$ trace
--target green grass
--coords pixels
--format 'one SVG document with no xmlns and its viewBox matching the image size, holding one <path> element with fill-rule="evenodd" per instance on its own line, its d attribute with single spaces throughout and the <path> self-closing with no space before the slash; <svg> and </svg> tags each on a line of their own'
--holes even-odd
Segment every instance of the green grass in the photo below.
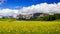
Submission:
<svg viewBox="0 0 60 34">
<path fill-rule="evenodd" d="M 60 34 L 60 22 L 52 21 L 19 21 L 15 20 L 15 21 L 8 20 L 6 21 L 0 21 L 0 34 Z"/>
<path fill-rule="evenodd" d="M 50 21 L 20 21 L 12 19 L 5 18 L 7 19 L 0 19 L 0 34 L 60 34 L 60 20 Z"/>
<path fill-rule="evenodd" d="M 56 20 L 53 21 L 60 22 L 60 19 Z"/>
</svg>

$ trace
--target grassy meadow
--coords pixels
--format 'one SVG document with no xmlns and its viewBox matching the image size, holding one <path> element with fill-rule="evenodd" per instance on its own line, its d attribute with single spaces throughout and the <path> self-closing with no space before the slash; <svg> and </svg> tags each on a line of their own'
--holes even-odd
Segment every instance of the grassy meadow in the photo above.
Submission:
<svg viewBox="0 0 60 34">
<path fill-rule="evenodd" d="M 11 20 L 8 20 L 4 21 L 0 21 L 0 34 L 60 34 L 60 22 L 54 21 L 20 21 L 14 20 L 16 21 Z"/>
</svg>

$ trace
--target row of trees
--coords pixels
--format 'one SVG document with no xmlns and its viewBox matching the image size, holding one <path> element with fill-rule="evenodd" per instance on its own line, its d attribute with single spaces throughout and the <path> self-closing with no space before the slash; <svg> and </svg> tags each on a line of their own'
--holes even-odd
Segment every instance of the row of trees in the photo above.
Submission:
<svg viewBox="0 0 60 34">
<path fill-rule="evenodd" d="M 25 20 L 37 21 L 41 21 L 39 20 L 44 21 L 51 21 L 60 19 L 60 14 L 53 14 L 55 15 L 50 15 L 42 17 L 37 17 L 33 19 L 27 19 Z"/>
<path fill-rule="evenodd" d="M 60 14 L 53 14 L 55 15 L 50 15 L 42 17 L 37 17 L 37 20 L 49 21 L 57 20 L 60 19 Z"/>
<path fill-rule="evenodd" d="M 53 14 L 55 15 L 50 15 L 42 17 L 37 17 L 30 19 L 25 19 L 23 20 L 30 21 L 51 21 L 60 19 L 60 14 Z M 15 20 L 17 19 L 5 18 L 0 18 L 0 20 L 4 20 L 2 21 L 10 19 L 11 20 Z M 21 20 L 21 19 L 20 18 L 20 20 Z"/>
</svg>

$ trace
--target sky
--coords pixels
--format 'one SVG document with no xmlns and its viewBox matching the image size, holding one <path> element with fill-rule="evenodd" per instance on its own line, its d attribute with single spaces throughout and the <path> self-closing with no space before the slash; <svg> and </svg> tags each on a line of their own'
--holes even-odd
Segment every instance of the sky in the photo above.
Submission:
<svg viewBox="0 0 60 34">
<path fill-rule="evenodd" d="M 10 16 L 20 14 L 25 15 L 33 13 L 48 13 L 49 14 L 60 13 L 60 0 L 0 0 L 0 17 L 1 15 L 6 16 Z"/>
<path fill-rule="evenodd" d="M 41 3 L 45 3 L 45 2 L 49 4 L 56 3 L 60 2 L 60 0 L 0 0 L 0 7 L 1 9 L 4 8 L 2 9 L 6 8 L 15 9 L 19 9 L 23 7 L 27 7 L 33 5 L 40 4 Z"/>
</svg>

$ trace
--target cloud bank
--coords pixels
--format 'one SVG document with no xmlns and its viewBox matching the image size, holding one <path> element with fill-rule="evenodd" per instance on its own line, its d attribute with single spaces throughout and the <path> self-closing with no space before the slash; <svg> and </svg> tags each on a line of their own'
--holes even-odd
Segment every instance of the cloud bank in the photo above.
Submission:
<svg viewBox="0 0 60 34">
<path fill-rule="evenodd" d="M 19 14 L 24 14 L 37 13 L 48 13 L 49 14 L 60 13 L 60 3 L 55 4 L 57 3 L 52 4 L 42 3 L 40 4 L 34 5 L 27 7 L 25 7 L 21 8 L 19 12 L 21 13 Z"/>
<path fill-rule="evenodd" d="M 6 9 L 0 9 L 0 16 L 12 16 L 16 14 L 17 14 L 18 10 Z"/>
<path fill-rule="evenodd" d="M 49 14 L 60 13 L 60 3 L 55 4 L 57 3 L 52 4 L 42 3 L 41 4 L 33 5 L 28 7 L 24 7 L 19 10 L 18 8 L 18 10 L 14 9 L 15 10 L 9 9 L 0 9 L 0 17 L 1 15 L 5 16 L 9 16 L 14 15 L 21 14 L 25 15 L 33 13 L 48 13 Z"/>
</svg>

